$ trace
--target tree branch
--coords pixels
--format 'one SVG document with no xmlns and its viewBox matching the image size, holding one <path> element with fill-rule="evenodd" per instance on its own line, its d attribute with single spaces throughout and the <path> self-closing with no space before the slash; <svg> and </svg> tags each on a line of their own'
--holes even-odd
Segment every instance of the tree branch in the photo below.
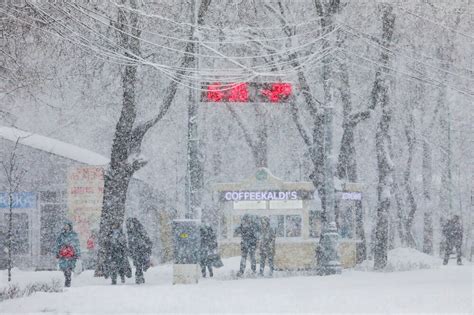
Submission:
<svg viewBox="0 0 474 315">
<path fill-rule="evenodd" d="M 155 117 L 135 127 L 132 133 L 132 139 L 137 143 L 141 143 L 146 132 L 162 119 L 170 108 L 176 94 L 178 86 L 181 82 L 186 71 L 184 70 L 178 70 L 175 74 L 173 79 L 168 86 L 159 111 Z M 189 37 L 190 41 L 186 45 L 185 50 L 185 54 L 180 65 L 180 69 L 186 69 L 193 62 L 195 57 L 192 53 L 194 52 L 194 42 L 193 42 L 195 29 L 194 28 Z M 198 25 L 203 25 L 204 21 L 204 17 L 210 5 L 211 0 L 202 0 L 198 12 Z"/>
<path fill-rule="evenodd" d="M 303 139 L 304 142 L 308 148 L 312 147 L 313 146 L 313 142 L 308 135 L 299 119 L 299 111 L 296 105 L 295 99 L 293 98 L 292 98 L 289 103 L 290 105 L 290 109 L 292 116 L 294 122 L 300 135 Z"/>
<path fill-rule="evenodd" d="M 371 110 L 367 110 L 365 111 L 361 111 L 357 113 L 353 114 L 350 115 L 350 121 L 349 123 L 354 126 L 355 126 L 362 121 L 366 120 L 366 119 L 370 118 L 371 112 Z"/>
<path fill-rule="evenodd" d="M 243 133 L 246 141 L 250 148 L 254 154 L 255 157 L 258 157 L 255 154 L 257 150 L 256 146 L 252 139 L 251 135 L 245 127 L 242 121 L 238 115 L 232 107 L 228 104 L 226 104 L 226 106 L 228 110 L 236 121 Z"/>
</svg>

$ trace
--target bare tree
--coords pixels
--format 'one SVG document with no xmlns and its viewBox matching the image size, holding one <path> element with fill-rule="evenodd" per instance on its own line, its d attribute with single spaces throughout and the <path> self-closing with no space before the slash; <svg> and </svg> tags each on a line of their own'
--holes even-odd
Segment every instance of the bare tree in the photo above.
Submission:
<svg viewBox="0 0 474 315">
<path fill-rule="evenodd" d="M 25 169 L 21 167 L 20 162 L 21 157 L 17 151 L 19 142 L 22 137 L 18 137 L 12 149 L 7 158 L 2 161 L 1 162 L 5 176 L 8 187 L 8 207 L 9 211 L 8 220 L 7 245 L 8 253 L 8 281 L 11 282 L 11 272 L 13 265 L 12 257 L 13 243 L 14 243 L 13 236 L 13 218 L 14 194 L 18 193 L 21 184 L 24 177 L 26 173 Z"/>
<path fill-rule="evenodd" d="M 133 174 L 144 166 L 147 162 L 140 158 L 141 145 L 146 133 L 166 115 L 174 99 L 179 85 L 183 79 L 187 68 L 191 65 L 194 59 L 195 43 L 192 39 L 194 38 L 194 28 L 192 28 L 185 49 L 185 53 L 180 64 L 179 70 L 173 75 L 176 79 L 170 82 L 164 93 L 160 109 L 154 117 L 140 124 L 136 124 L 137 110 L 137 103 L 136 98 L 138 61 L 133 64 L 125 66 L 121 76 L 123 94 L 122 99 L 122 109 L 116 127 L 112 147 L 110 164 L 105 174 L 103 206 L 100 223 L 100 233 L 99 242 L 100 246 L 97 270 L 99 274 L 103 271 L 103 265 L 106 249 L 107 239 L 113 225 L 123 223 L 125 211 L 125 205 L 128 187 Z M 127 57 L 136 60 L 140 55 L 140 38 L 141 32 L 139 22 L 139 17 L 137 11 L 139 3 L 135 0 L 129 0 L 130 10 L 126 10 L 122 6 L 118 8 L 118 16 L 116 24 L 120 46 L 124 49 Z M 198 25 L 202 25 L 211 0 L 202 0 L 198 10 Z"/>
</svg>

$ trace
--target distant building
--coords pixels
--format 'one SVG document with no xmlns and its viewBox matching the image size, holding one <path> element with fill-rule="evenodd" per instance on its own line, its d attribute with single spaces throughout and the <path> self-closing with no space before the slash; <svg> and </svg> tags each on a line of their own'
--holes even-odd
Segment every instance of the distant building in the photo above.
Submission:
<svg viewBox="0 0 474 315">
<path fill-rule="evenodd" d="M 68 198 L 70 206 L 71 196 L 67 186 L 71 184 L 68 176 L 71 170 L 90 167 L 103 170 L 109 162 L 108 158 L 83 148 L 44 136 L 9 127 L 0 127 L 0 160 L 5 162 L 12 151 L 17 140 L 20 139 L 16 152 L 19 166 L 26 170 L 18 190 L 14 195 L 13 210 L 13 248 L 14 266 L 22 268 L 47 269 L 56 269 L 56 260 L 53 251 L 55 241 L 66 219 L 70 219 L 71 209 L 68 209 Z M 142 180 L 134 177 L 129 186 L 126 208 L 126 215 L 135 216 L 144 223 L 155 245 L 154 250 L 155 254 L 161 253 L 160 247 L 162 238 L 158 227 L 160 223 L 160 205 L 164 201 L 155 190 Z M 6 246 L 9 211 L 9 201 L 8 197 L 9 185 L 2 168 L 0 174 L 0 269 L 5 268 Z M 88 248 L 81 248 L 86 252 Z"/>
</svg>

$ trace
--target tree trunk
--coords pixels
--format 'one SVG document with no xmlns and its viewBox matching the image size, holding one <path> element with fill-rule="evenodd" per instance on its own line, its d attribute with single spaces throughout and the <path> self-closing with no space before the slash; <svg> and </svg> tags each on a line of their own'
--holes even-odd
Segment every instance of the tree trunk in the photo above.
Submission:
<svg viewBox="0 0 474 315">
<path fill-rule="evenodd" d="M 439 212 L 439 223 L 441 227 L 453 211 L 453 199 L 452 164 L 451 129 L 451 117 L 449 101 L 447 97 L 447 87 L 444 85 L 439 88 L 438 103 L 437 105 L 440 110 L 439 123 L 441 133 L 440 140 L 442 170 L 441 179 L 441 186 L 438 210 Z M 451 65 L 453 62 L 453 53 L 455 49 L 453 37 L 455 32 L 459 25 L 462 12 L 460 10 L 455 16 L 455 20 L 452 29 L 454 31 L 445 38 L 446 46 L 441 45 L 438 49 L 438 55 L 440 59 L 445 61 L 439 66 L 444 70 L 442 82 L 446 82 L 448 78 L 447 74 L 450 70 Z M 445 242 L 441 239 L 440 248 L 440 257 L 445 253 Z"/>
<path fill-rule="evenodd" d="M 424 207 L 423 230 L 423 252 L 427 254 L 433 254 L 433 222 L 432 215 L 433 211 L 431 201 L 431 191 L 432 175 L 431 148 L 429 143 L 427 139 L 423 139 L 423 153 L 422 166 L 423 188 Z M 427 136 L 425 133 L 425 137 Z"/>
<path fill-rule="evenodd" d="M 9 206 L 8 227 L 8 277 L 8 282 L 11 282 L 11 272 L 13 265 L 12 260 L 13 230 L 13 193 L 10 188 L 9 195 Z"/>
<path fill-rule="evenodd" d="M 376 224 L 376 236 L 374 254 L 374 269 L 379 270 L 385 268 L 387 261 L 388 223 L 388 214 L 391 198 L 390 190 L 393 180 L 393 167 L 389 149 L 390 143 L 390 125 L 392 114 L 389 97 L 389 80 L 387 67 L 389 62 L 389 56 L 387 51 L 381 51 L 381 61 L 382 65 L 376 74 L 376 78 L 372 95 L 372 101 L 375 106 L 379 105 L 382 111 L 381 117 L 376 130 L 376 149 L 378 173 L 378 186 L 377 188 L 378 202 Z M 394 30 L 395 16 L 392 11 L 392 6 L 388 4 L 383 4 L 383 31 L 382 38 L 384 47 L 390 47 Z"/>
<path fill-rule="evenodd" d="M 164 94 L 162 105 L 157 115 L 151 119 L 139 125 L 134 127 L 136 120 L 136 101 L 135 97 L 137 80 L 137 63 L 130 65 L 126 65 L 121 75 L 122 87 L 122 111 L 116 127 L 112 148 L 110 164 L 104 175 L 104 196 L 100 224 L 98 263 L 96 269 L 96 275 L 103 275 L 107 239 L 114 224 L 123 225 L 128 186 L 134 173 L 144 166 L 146 162 L 139 159 L 138 156 L 143 139 L 148 130 L 164 117 L 171 105 L 177 90 L 178 85 L 185 74 L 185 70 L 179 70 L 175 74 L 176 79 L 170 83 Z M 126 10 L 119 8 L 116 26 L 118 30 L 119 43 L 129 58 L 136 59 L 140 56 L 140 35 L 139 20 L 137 12 L 138 5 L 136 0 L 130 0 L 130 5 L 133 10 Z M 193 42 L 189 41 L 186 45 L 185 52 L 180 68 L 185 69 L 192 63 L 194 57 L 191 53 L 193 49 Z M 205 14 L 210 4 L 210 0 L 202 0 L 198 12 L 198 24 L 203 24 Z M 191 30 L 190 40 L 194 35 Z"/>
<path fill-rule="evenodd" d="M 347 64 L 341 61 L 339 64 L 340 76 L 340 83 L 339 88 L 343 109 L 343 120 L 342 124 L 343 132 L 339 152 L 337 168 L 337 174 L 338 178 L 352 182 L 357 182 L 357 168 L 356 151 L 354 139 L 354 130 L 358 123 L 358 121 L 353 120 L 352 111 L 352 104 L 350 92 L 349 73 L 348 74 Z"/>
<path fill-rule="evenodd" d="M 408 158 L 406 167 L 404 175 L 404 185 L 407 195 L 407 203 L 409 206 L 409 211 L 407 217 L 405 221 L 405 240 L 408 247 L 415 248 L 416 246 L 416 242 L 413 233 L 412 229 L 415 215 L 417 210 L 417 206 L 415 198 L 410 183 L 411 171 L 413 159 L 415 145 L 414 124 L 413 114 L 411 112 L 408 123 L 410 124 L 405 126 L 405 134 L 407 139 L 408 149 Z"/>
<path fill-rule="evenodd" d="M 109 167 L 105 172 L 104 177 L 104 189 L 103 206 L 100 223 L 99 252 L 98 265 L 97 269 L 99 274 L 103 274 L 103 265 L 105 258 L 107 240 L 114 225 L 121 226 L 124 221 L 126 197 L 130 180 L 134 172 L 128 159 L 132 152 L 132 148 L 139 148 L 139 144 L 131 145 L 133 128 L 136 118 L 136 98 L 135 98 L 137 78 L 137 64 L 126 65 L 124 71 L 121 72 L 122 92 L 122 109 L 121 114 L 116 126 L 111 153 L 111 161 Z M 133 10 L 129 14 L 129 23 L 127 18 L 126 13 L 123 9 L 119 9 L 118 15 L 117 28 L 121 31 L 118 34 L 120 41 L 120 46 L 125 48 L 126 52 L 125 54 L 132 58 L 140 55 L 139 39 L 124 34 L 128 31 L 137 37 L 141 36 L 138 27 L 138 15 Z M 133 9 L 137 9 L 137 3 L 132 0 L 130 3 Z M 134 52 L 132 56 L 128 51 Z M 126 26 L 130 23 L 130 29 Z"/>
<path fill-rule="evenodd" d="M 392 188 L 392 193 L 393 193 L 396 205 L 396 222 L 393 222 L 393 224 L 396 224 L 396 227 L 401 244 L 403 247 L 407 247 L 405 228 L 405 211 L 404 213 L 405 204 L 402 197 L 397 177 L 394 175 L 393 183 Z M 395 231 L 395 226 L 391 228 Z"/>
<path fill-rule="evenodd" d="M 339 64 L 340 76 L 340 82 L 339 89 L 343 106 L 343 121 L 342 123 L 343 133 L 340 146 L 336 173 L 339 179 L 354 182 L 358 182 L 357 167 L 357 160 L 354 134 L 357 124 L 370 116 L 370 112 L 361 112 L 357 114 L 352 114 L 352 104 L 350 92 L 349 74 L 346 63 L 341 61 Z M 367 246 L 365 237 L 364 222 L 362 207 L 362 200 L 355 202 L 356 238 L 362 242 L 357 244 L 357 252 L 356 254 L 358 264 L 366 259 Z"/>
</svg>

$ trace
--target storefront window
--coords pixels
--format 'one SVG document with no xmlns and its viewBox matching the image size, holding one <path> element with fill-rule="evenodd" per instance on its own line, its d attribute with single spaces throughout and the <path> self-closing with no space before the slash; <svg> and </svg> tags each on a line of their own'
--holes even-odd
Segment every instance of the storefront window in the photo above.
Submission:
<svg viewBox="0 0 474 315">
<path fill-rule="evenodd" d="M 276 233 L 276 237 L 301 237 L 302 233 L 302 217 L 299 215 L 270 215 L 270 225 L 275 229 Z M 233 237 L 238 238 L 242 236 L 236 232 L 236 231 L 240 224 L 242 216 L 232 216 L 232 221 Z M 261 216 L 254 215 L 253 218 L 255 220 L 259 223 L 259 219 Z"/>
<path fill-rule="evenodd" d="M 286 237 L 301 237 L 301 227 L 302 219 L 300 215 L 287 215 L 285 219 L 286 223 L 286 227 L 285 231 Z"/>
<path fill-rule="evenodd" d="M 354 234 L 354 228 L 355 226 L 354 221 L 355 217 L 354 216 L 354 212 L 352 207 L 346 207 L 340 212 L 339 221 L 339 232 L 341 237 L 344 238 L 353 238 Z"/>
<path fill-rule="evenodd" d="M 273 215 L 271 216 L 270 217 L 270 224 L 276 231 L 276 237 L 283 237 L 285 236 L 284 217 L 283 215 Z"/>
<path fill-rule="evenodd" d="M 321 234 L 321 211 L 310 211 L 309 214 L 309 236 L 312 238 L 319 238 Z"/>
<path fill-rule="evenodd" d="M 51 204 L 41 205 L 41 227 L 40 231 L 41 243 L 41 255 L 45 255 L 52 254 L 55 246 L 56 239 L 61 231 L 64 223 L 64 216 L 60 205 Z"/>
<path fill-rule="evenodd" d="M 277 237 L 301 237 L 301 230 L 302 228 L 301 224 L 302 220 L 300 215 L 271 215 L 270 218 L 271 227 L 275 228 Z"/>
<path fill-rule="evenodd" d="M 41 255 L 51 255 L 53 252 L 56 240 L 64 224 L 66 217 L 65 211 L 66 207 L 64 193 L 59 191 L 45 191 L 40 193 L 40 201 L 41 217 L 40 221 L 41 225 L 40 230 L 40 251 Z"/>
<path fill-rule="evenodd" d="M 30 249 L 29 238 L 29 225 L 28 214 L 24 213 L 13 213 L 12 216 L 12 254 L 16 255 L 17 254 L 28 254 Z M 7 229 L 9 220 L 9 214 L 5 213 L 4 216 L 4 220 L 7 224 L 5 226 Z M 5 234 L 8 235 L 8 230 L 7 230 Z"/>
<path fill-rule="evenodd" d="M 237 233 L 237 228 L 240 226 L 241 222 L 241 216 L 233 216 L 232 219 L 232 229 L 233 237 L 240 237 L 240 234 Z"/>
<path fill-rule="evenodd" d="M 219 224 L 220 232 L 219 236 L 222 238 L 227 238 L 228 234 L 227 227 L 226 216 L 222 215 L 220 218 Z"/>
</svg>

